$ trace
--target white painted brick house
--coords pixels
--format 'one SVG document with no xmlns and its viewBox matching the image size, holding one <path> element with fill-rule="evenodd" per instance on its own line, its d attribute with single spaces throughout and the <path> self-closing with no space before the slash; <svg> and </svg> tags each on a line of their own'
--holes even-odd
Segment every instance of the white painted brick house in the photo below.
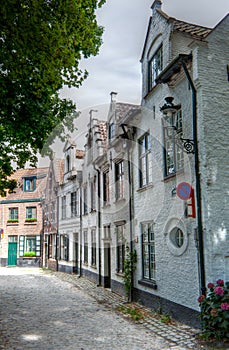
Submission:
<svg viewBox="0 0 229 350">
<path fill-rule="evenodd" d="M 68 164 L 75 164 L 75 144 L 68 141 L 64 149 L 66 166 L 63 184 L 59 188 L 58 195 L 60 203 L 59 222 L 59 236 L 69 238 L 69 245 L 59 243 L 58 267 L 61 271 L 74 272 L 84 275 L 101 285 L 124 295 L 123 269 L 126 247 L 137 251 L 137 265 L 133 277 L 132 298 L 171 316 L 193 325 L 198 324 L 197 314 L 199 310 L 197 299 L 200 292 L 204 292 L 207 283 L 221 278 L 229 281 L 228 188 L 228 159 L 227 155 L 229 74 L 229 52 L 228 48 L 229 20 L 228 15 L 213 29 L 192 24 L 170 17 L 162 11 L 162 1 L 156 0 L 153 5 L 141 59 L 142 71 L 142 97 L 141 106 L 117 102 L 116 93 L 112 92 L 110 106 L 106 122 L 96 119 L 95 111 L 91 111 L 86 138 L 85 154 L 81 178 L 74 177 L 73 168 Z M 76 219 L 71 217 L 71 194 L 76 191 L 80 194 L 77 200 L 80 204 Z M 68 248 L 67 258 L 62 259 L 64 246 Z"/>
</svg>

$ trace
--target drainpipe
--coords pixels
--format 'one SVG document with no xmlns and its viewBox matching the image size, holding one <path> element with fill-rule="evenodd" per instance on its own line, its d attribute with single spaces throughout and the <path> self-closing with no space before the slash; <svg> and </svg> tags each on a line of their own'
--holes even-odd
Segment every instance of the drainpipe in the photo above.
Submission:
<svg viewBox="0 0 229 350">
<path fill-rule="evenodd" d="M 128 157 L 128 174 L 129 194 L 129 215 L 130 235 L 130 248 L 131 256 L 133 253 L 133 221 L 132 223 L 133 217 L 133 188 L 132 190 L 133 183 L 132 178 L 133 180 L 132 172 L 133 168 L 131 164 L 130 144 L 131 141 L 130 140 L 126 140 L 126 141 L 128 145 L 128 149 L 127 153 Z M 133 300 L 133 293 L 134 279 L 133 262 L 131 259 L 131 285 L 130 298 L 130 302 L 134 301 Z"/>
<path fill-rule="evenodd" d="M 100 169 L 96 168 L 95 165 L 96 164 L 93 164 L 94 168 L 97 172 L 98 178 L 97 176 L 98 194 L 98 215 L 98 231 L 99 253 L 98 259 L 99 275 L 98 286 L 101 286 L 101 205 L 100 201 L 101 193 L 100 174 Z"/>
<path fill-rule="evenodd" d="M 58 257 L 59 259 L 58 253 L 58 249 L 57 242 L 59 245 L 59 250 L 60 248 L 60 244 L 59 229 L 59 196 L 57 195 L 57 220 L 56 218 L 57 222 L 57 226 L 56 241 L 56 268 L 57 272 L 59 268 L 58 265 Z"/>
<path fill-rule="evenodd" d="M 82 277 L 82 183 L 81 183 L 79 188 L 80 192 L 79 204 L 80 214 L 80 260 L 79 273 L 79 277 Z"/>
<path fill-rule="evenodd" d="M 193 131 L 194 153 L 195 168 L 196 188 L 196 198 L 197 220 L 197 230 L 199 246 L 199 260 L 200 282 L 200 287 L 202 295 L 206 295 L 206 282 L 205 273 L 204 250 L 203 233 L 202 214 L 201 191 L 200 171 L 199 164 L 199 160 L 198 137 L 197 114 L 197 92 L 184 60 L 181 60 L 182 65 L 183 69 L 191 87 L 192 91 L 192 105 L 193 111 L 192 109 L 193 123 Z"/>
</svg>

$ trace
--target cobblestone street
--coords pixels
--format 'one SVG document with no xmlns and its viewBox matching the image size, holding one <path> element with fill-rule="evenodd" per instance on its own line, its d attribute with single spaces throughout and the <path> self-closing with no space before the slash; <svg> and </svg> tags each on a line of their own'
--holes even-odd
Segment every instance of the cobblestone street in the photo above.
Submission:
<svg viewBox="0 0 229 350">
<path fill-rule="evenodd" d="M 60 349 L 86 350 L 93 349 L 118 350 L 171 349 L 178 350 L 194 348 L 198 349 L 194 335 L 196 330 L 183 326 L 165 325 L 151 316 L 136 323 L 117 312 L 117 307 L 124 304 L 124 300 L 115 294 L 96 285 L 83 278 L 77 276 L 60 273 L 48 273 L 38 269 L 6 268 L 0 268 L 0 349 L 24 350 L 29 349 L 43 350 Z"/>
</svg>

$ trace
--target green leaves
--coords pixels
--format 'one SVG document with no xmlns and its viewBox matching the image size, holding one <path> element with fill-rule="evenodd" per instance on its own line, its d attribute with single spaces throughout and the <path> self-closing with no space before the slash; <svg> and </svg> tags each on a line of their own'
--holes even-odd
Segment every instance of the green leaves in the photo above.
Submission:
<svg viewBox="0 0 229 350">
<path fill-rule="evenodd" d="M 27 159 L 34 164 L 37 152 L 42 150 L 47 141 L 51 142 L 54 138 L 48 136 L 54 128 L 58 128 L 59 138 L 63 137 L 65 128 L 73 128 L 72 120 L 76 113 L 76 106 L 72 101 L 62 100 L 59 96 L 59 90 L 65 85 L 79 87 L 86 78 L 88 73 L 79 69 L 80 58 L 98 54 L 103 30 L 97 23 L 95 12 L 105 1 L 91 0 L 20 0 L 9 0 L 0 2 L 0 73 L 0 88 L 1 92 L 0 107 L 0 127 L 1 147 L 0 166 L 3 174 L 9 175 L 12 171 L 12 161 L 19 167 L 23 167 Z M 49 154 L 50 150 L 46 145 L 45 149 Z M 0 177 L 0 182 L 4 179 Z"/>
</svg>

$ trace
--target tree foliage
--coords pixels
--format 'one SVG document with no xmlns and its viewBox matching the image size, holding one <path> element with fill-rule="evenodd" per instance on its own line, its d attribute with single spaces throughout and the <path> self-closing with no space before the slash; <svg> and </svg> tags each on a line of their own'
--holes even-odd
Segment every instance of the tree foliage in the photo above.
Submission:
<svg viewBox="0 0 229 350">
<path fill-rule="evenodd" d="M 0 0 L 0 88 L 1 92 L 0 105 L 0 193 L 3 194 L 4 189 L 12 189 L 16 183 L 6 180 L 12 172 L 12 161 L 20 168 L 29 160 L 33 166 L 35 164 L 37 151 L 41 151 L 48 138 L 51 131 L 58 125 L 59 134 L 63 135 L 64 128 L 73 126 L 72 119 L 76 114 L 76 107 L 73 102 L 59 97 L 59 91 L 65 84 L 69 87 L 79 87 L 87 76 L 87 72 L 80 69 L 79 65 L 82 57 L 86 58 L 98 54 L 101 43 L 103 28 L 98 25 L 96 18 L 96 11 L 106 0 Z M 49 138 L 49 143 L 53 139 Z"/>
</svg>

